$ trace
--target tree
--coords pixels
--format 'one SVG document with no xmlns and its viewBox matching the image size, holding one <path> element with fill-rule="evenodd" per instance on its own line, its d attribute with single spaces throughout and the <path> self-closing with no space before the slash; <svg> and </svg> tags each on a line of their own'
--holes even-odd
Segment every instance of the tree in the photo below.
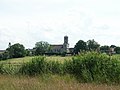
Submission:
<svg viewBox="0 0 120 90">
<path fill-rule="evenodd" d="M 41 42 L 37 42 L 35 45 L 35 49 L 34 47 L 35 51 L 35 55 L 41 55 L 49 51 L 50 47 L 50 44 L 49 43 L 44 41 L 39 41 Z"/>
<path fill-rule="evenodd" d="M 99 45 L 96 41 L 95 42 L 93 38 L 92 40 L 88 40 L 87 43 L 88 50 L 91 51 L 93 50 L 94 51 L 98 49 L 100 45 L 100 43 Z"/>
<path fill-rule="evenodd" d="M 28 49 L 24 50 L 26 51 L 26 56 L 32 56 L 32 53 L 30 49 Z"/>
<path fill-rule="evenodd" d="M 6 60 L 10 58 L 9 56 L 9 52 L 5 51 L 6 52 L 2 53 L 2 59 L 0 60 Z"/>
<path fill-rule="evenodd" d="M 106 45 L 100 47 L 100 51 L 104 53 L 109 53 L 110 47 Z"/>
<path fill-rule="evenodd" d="M 17 43 L 13 45 L 12 45 L 5 50 L 9 52 L 10 59 L 11 58 L 15 58 L 24 57 L 26 53 L 25 52 L 25 48 L 22 44 Z"/>
<path fill-rule="evenodd" d="M 74 48 L 74 53 L 77 54 L 82 51 L 86 51 L 87 49 L 86 41 L 85 43 L 83 40 L 79 40 L 76 44 Z"/>
<path fill-rule="evenodd" d="M 110 48 L 115 48 L 116 46 L 115 45 L 111 45 Z"/>
<path fill-rule="evenodd" d="M 6 51 L 2 53 L 0 53 L 0 60 L 4 60 L 9 59 L 9 53 Z"/>
<path fill-rule="evenodd" d="M 120 54 L 120 47 L 117 47 L 114 49 L 117 54 Z"/>
</svg>

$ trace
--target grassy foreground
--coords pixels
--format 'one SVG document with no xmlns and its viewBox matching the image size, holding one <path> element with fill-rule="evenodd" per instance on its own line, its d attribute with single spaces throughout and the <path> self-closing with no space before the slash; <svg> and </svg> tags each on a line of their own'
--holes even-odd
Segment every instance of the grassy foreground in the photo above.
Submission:
<svg viewBox="0 0 120 90">
<path fill-rule="evenodd" d="M 107 55 L 94 52 L 89 52 L 76 56 L 75 55 L 73 59 L 71 56 L 65 57 L 56 56 L 44 57 L 27 57 L 15 59 L 11 59 L 4 61 L 0 61 L 0 63 L 2 63 L 0 67 L 0 90 L 120 90 L 120 59 L 119 55 L 117 55 L 110 57 Z"/>
<path fill-rule="evenodd" d="M 50 75 L 40 76 L 31 77 L 25 76 L 14 76 L 4 75 L 0 75 L 0 90 L 120 90 L 120 86 L 108 85 L 105 84 L 101 85 L 103 84 L 98 85 L 93 83 L 88 84 L 90 83 L 78 83 L 76 79 L 75 81 L 75 79 L 70 77 L 71 76 L 62 76 L 54 75 L 50 76 L 52 75 L 48 76 Z"/>
</svg>

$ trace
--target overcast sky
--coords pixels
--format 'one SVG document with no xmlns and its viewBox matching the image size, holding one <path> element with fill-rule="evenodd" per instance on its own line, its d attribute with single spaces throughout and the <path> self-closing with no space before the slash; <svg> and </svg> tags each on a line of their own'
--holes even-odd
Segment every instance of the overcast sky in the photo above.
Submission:
<svg viewBox="0 0 120 90">
<path fill-rule="evenodd" d="M 86 41 L 90 39 L 95 39 L 99 44 L 104 45 L 109 45 L 113 44 L 119 46 L 120 46 L 120 0 L 0 0 L 0 49 L 5 49 L 8 47 L 8 43 L 11 42 L 12 44 L 16 43 L 20 43 L 24 45 L 27 48 L 32 48 L 34 47 L 36 42 L 41 41 L 46 41 L 51 44 L 62 44 L 63 42 L 63 37 L 68 34 L 70 47 L 74 47 L 74 46 L 79 39 Z"/>
</svg>

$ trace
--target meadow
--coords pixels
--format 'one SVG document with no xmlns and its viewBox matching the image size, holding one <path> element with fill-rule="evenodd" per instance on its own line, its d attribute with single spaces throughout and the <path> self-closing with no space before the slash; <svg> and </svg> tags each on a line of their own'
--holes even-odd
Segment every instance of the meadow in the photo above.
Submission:
<svg viewBox="0 0 120 90">
<path fill-rule="evenodd" d="M 39 56 L 33 57 L 27 57 L 21 58 L 9 59 L 4 61 L 0 61 L 0 65 L 1 63 L 2 65 L 0 68 L 0 74 L 1 72 L 0 79 L 0 90 L 120 90 L 120 84 L 119 86 L 120 78 L 120 65 L 119 63 L 120 59 L 120 55 L 115 55 L 110 57 L 106 55 L 102 54 L 94 53 L 95 52 L 91 53 L 88 53 L 83 55 L 77 56 L 68 56 L 64 57 L 58 56 L 47 56 L 43 57 Z"/>
<path fill-rule="evenodd" d="M 0 61 L 0 63 L 7 64 L 18 65 L 22 65 L 20 64 L 26 63 L 32 60 L 32 58 L 38 57 L 36 56 L 33 56 L 29 57 L 17 58 L 5 60 Z M 45 56 L 47 61 L 57 61 L 64 62 L 64 60 L 71 60 L 72 58 L 72 56 L 60 57 L 62 56 Z"/>
<path fill-rule="evenodd" d="M 54 75 L 50 76 L 50 75 L 32 77 L 24 76 L 14 76 L 4 75 L 0 75 L 0 90 L 120 90 L 120 85 L 111 85 L 103 84 L 87 83 L 80 83 L 76 81 L 78 80 L 74 80 L 76 79 L 69 77 L 71 76 L 60 76 Z"/>
</svg>

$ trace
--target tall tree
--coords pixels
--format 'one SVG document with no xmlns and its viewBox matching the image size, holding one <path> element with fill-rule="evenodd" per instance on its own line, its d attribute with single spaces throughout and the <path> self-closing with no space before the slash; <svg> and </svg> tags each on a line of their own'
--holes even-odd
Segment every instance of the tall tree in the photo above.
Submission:
<svg viewBox="0 0 120 90">
<path fill-rule="evenodd" d="M 6 49 L 9 53 L 11 59 L 12 58 L 24 57 L 26 53 L 25 52 L 25 47 L 21 44 L 17 43 L 13 45 L 12 45 Z"/>
<path fill-rule="evenodd" d="M 114 47 L 116 48 L 114 49 L 117 54 L 120 54 L 120 47 L 116 46 L 118 47 Z"/>
<path fill-rule="evenodd" d="M 88 40 L 87 43 L 88 50 L 90 51 L 94 50 L 94 51 L 98 49 L 100 45 L 99 43 L 98 45 L 98 41 L 97 43 L 93 38 L 92 40 Z"/>
<path fill-rule="evenodd" d="M 35 51 L 35 55 L 41 55 L 49 51 L 50 47 L 50 44 L 49 43 L 44 41 L 39 41 L 41 42 L 37 42 L 35 45 L 35 49 L 34 47 Z"/>
<path fill-rule="evenodd" d="M 109 53 L 110 47 L 106 45 L 100 47 L 100 51 L 104 53 Z"/>
<path fill-rule="evenodd" d="M 111 45 L 110 48 L 115 48 L 116 46 L 115 45 Z"/>
<path fill-rule="evenodd" d="M 86 51 L 87 49 L 86 41 L 85 43 L 83 40 L 79 40 L 76 44 L 74 48 L 74 53 L 77 54 L 82 51 Z"/>
</svg>

